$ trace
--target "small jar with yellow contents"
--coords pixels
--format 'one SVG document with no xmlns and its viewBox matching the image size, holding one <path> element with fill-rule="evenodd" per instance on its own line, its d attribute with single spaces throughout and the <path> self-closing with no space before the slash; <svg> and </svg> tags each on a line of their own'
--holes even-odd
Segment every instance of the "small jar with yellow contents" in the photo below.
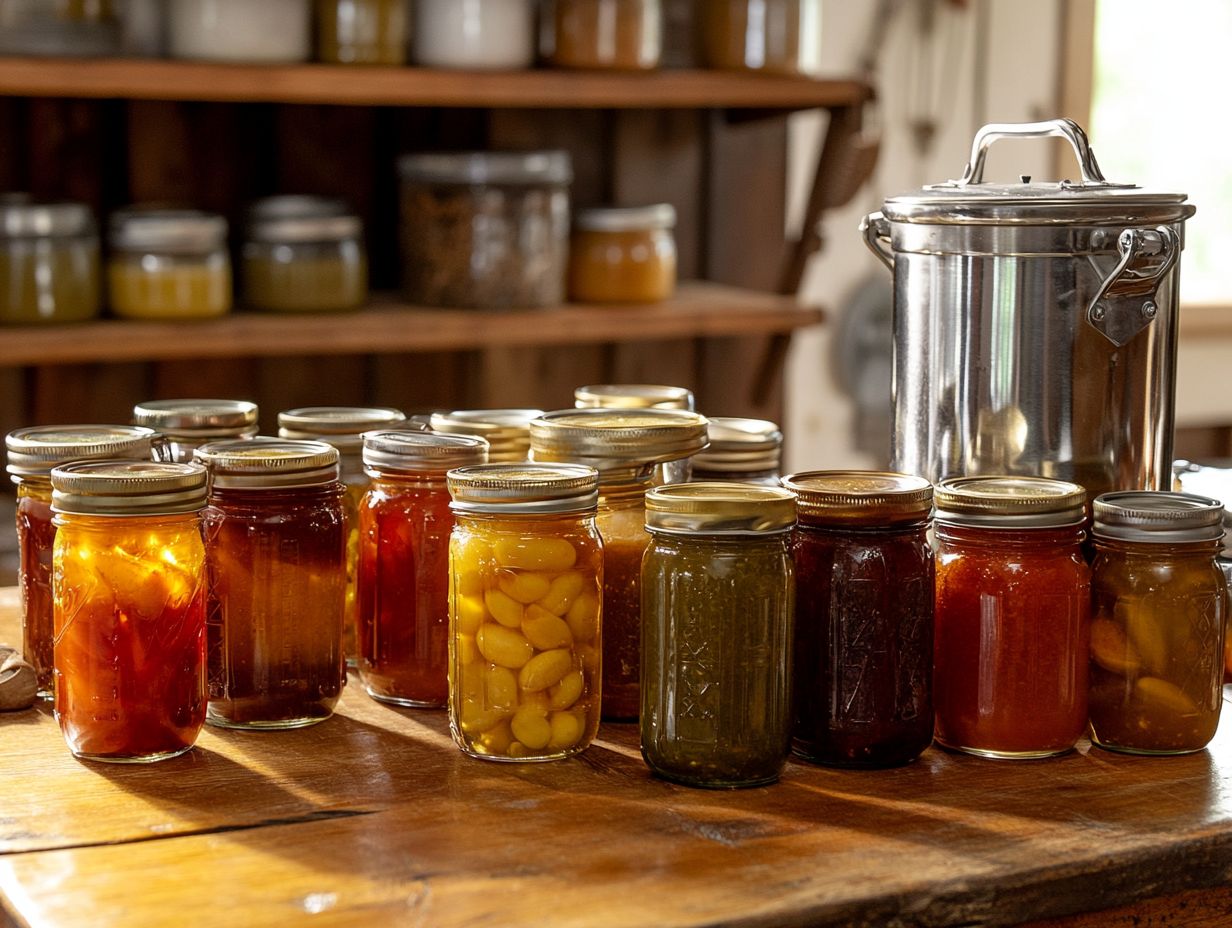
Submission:
<svg viewBox="0 0 1232 928">
<path fill-rule="evenodd" d="M 543 761 L 569 757 L 588 747 L 598 731 L 600 707 L 603 546 L 595 526 L 599 474 L 591 467 L 564 464 L 487 464 L 454 469 L 446 476 L 456 522 L 450 545 L 449 711 L 451 732 L 462 750 L 471 756 L 500 761 Z"/>
<path fill-rule="evenodd" d="M 109 305 L 113 314 L 123 318 L 154 320 L 179 320 L 213 318 L 228 313 L 232 307 L 232 282 L 231 263 L 226 244 L 228 224 L 223 217 L 202 211 L 139 207 L 120 211 L 111 217 L 109 239 L 111 254 L 108 264 Z"/>
<path fill-rule="evenodd" d="M 610 207 L 579 210 L 575 216 L 569 263 L 569 296 L 573 301 L 593 303 L 655 303 L 668 299 L 675 290 L 677 271 L 677 251 L 674 233 L 677 212 L 669 203 L 638 207 Z"/>
<path fill-rule="evenodd" d="M 37 203 L 24 194 L 0 195 L 0 324 L 35 324 L 84 321 L 96 317 L 100 310 L 99 263 L 99 240 L 93 217 L 87 205 L 76 203 Z"/>
</svg>

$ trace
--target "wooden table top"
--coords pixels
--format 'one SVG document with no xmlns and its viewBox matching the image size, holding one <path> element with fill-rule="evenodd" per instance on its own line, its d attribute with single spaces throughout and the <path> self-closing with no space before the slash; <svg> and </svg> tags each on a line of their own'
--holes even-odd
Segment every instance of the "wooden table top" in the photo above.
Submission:
<svg viewBox="0 0 1232 928">
<path fill-rule="evenodd" d="M 1163 897 L 1193 917 L 1168 924 L 1227 925 L 1232 883 L 1232 716 L 1207 751 L 1184 757 L 1149 759 L 1114 755 L 1086 746 L 1062 759 L 1023 763 L 996 762 L 930 750 L 910 768 L 873 772 L 840 772 L 792 762 L 775 786 L 743 791 L 697 791 L 654 779 L 639 756 L 635 726 L 604 726 L 594 747 L 572 761 L 506 766 L 464 758 L 449 738 L 444 713 L 396 709 L 373 702 L 351 681 L 335 718 L 311 729 L 256 734 L 207 728 L 190 754 L 148 767 L 92 764 L 72 759 L 47 706 L 0 717 L 0 924 L 74 926 L 192 924 L 281 926 L 311 915 L 311 924 L 655 926 L 740 925 L 1001 925 L 1127 906 L 1109 916 L 1062 918 L 1053 925 L 1132 924 L 1142 898 Z M 18 639 L 14 590 L 0 590 L 0 642 Z"/>
</svg>

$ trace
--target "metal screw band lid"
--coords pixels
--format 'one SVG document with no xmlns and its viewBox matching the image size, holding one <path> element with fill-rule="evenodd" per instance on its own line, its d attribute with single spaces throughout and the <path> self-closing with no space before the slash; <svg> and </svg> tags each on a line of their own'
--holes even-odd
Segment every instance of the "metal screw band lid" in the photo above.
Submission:
<svg viewBox="0 0 1232 928">
<path fill-rule="evenodd" d="M 1093 504 L 1094 523 L 1093 534 L 1098 538 L 1162 544 L 1220 540 L 1224 535 L 1223 523 L 1224 507 L 1218 500 L 1193 494 L 1149 491 L 1118 491 L 1101 495 Z"/>
<path fill-rule="evenodd" d="M 247 235 L 250 240 L 271 243 L 291 242 L 298 243 L 336 242 L 359 237 L 362 233 L 362 221 L 342 200 L 308 195 L 286 195 L 263 198 L 252 204 L 247 214 Z"/>
<path fill-rule="evenodd" d="M 382 407 L 304 407 L 283 411 L 278 414 L 279 438 L 326 441 L 345 455 L 359 455 L 363 445 L 362 436 L 364 432 L 381 429 L 402 428 L 406 420 L 404 413 L 397 409 Z"/>
<path fill-rule="evenodd" d="M 497 463 L 459 468 L 448 472 L 447 485 L 453 501 L 450 508 L 462 513 L 525 514 L 582 513 L 594 511 L 598 501 L 598 473 L 594 468 L 571 464 L 501 464 Z"/>
<path fill-rule="evenodd" d="M 71 463 L 51 470 L 53 510 L 57 512 L 113 516 L 191 513 L 205 508 L 207 494 L 207 470 L 199 463 L 168 463 L 143 461 L 111 460 Z"/>
<path fill-rule="evenodd" d="M 256 435 L 258 430 L 258 406 L 249 401 L 210 399 L 179 399 L 142 402 L 133 408 L 134 423 L 152 428 L 170 438 L 184 437 L 197 439 L 208 438 L 248 437 Z"/>
<path fill-rule="evenodd" d="M 658 463 L 690 457 L 707 446 L 708 420 L 699 414 L 685 411 L 661 409 L 639 409 L 635 410 L 588 408 L 549 412 L 530 423 L 532 457 L 537 461 L 573 462 L 589 464 L 602 471 L 628 467 L 640 463 Z"/>
<path fill-rule="evenodd" d="M 196 449 L 193 457 L 209 469 L 213 487 L 233 489 L 270 489 L 320 485 L 337 481 L 339 474 L 339 452 L 333 445 L 317 441 L 286 440 L 278 438 L 258 437 L 249 439 L 213 442 Z"/>
<path fill-rule="evenodd" d="M 544 415 L 543 409 L 509 409 L 459 410 L 434 413 L 431 417 L 430 424 L 433 431 L 456 434 L 478 435 L 489 442 L 489 461 L 495 463 L 526 461 L 530 447 L 529 422 Z"/>
<path fill-rule="evenodd" d="M 581 231 L 620 232 L 632 232 L 648 230 L 666 230 L 675 228 L 677 218 L 675 208 L 666 202 L 643 206 L 619 207 L 601 207 L 577 210 L 574 217 L 574 227 Z"/>
<path fill-rule="evenodd" d="M 869 526 L 917 522 L 927 518 L 933 504 L 933 486 L 922 477 L 890 472 L 832 470 L 796 473 L 782 478 L 783 486 L 797 494 L 797 506 L 801 519 L 835 524 Z"/>
<path fill-rule="evenodd" d="M 597 384 L 575 388 L 575 408 L 636 409 L 654 408 L 686 410 L 694 410 L 694 395 L 689 389 L 677 386 L 650 384 Z"/>
<path fill-rule="evenodd" d="M 708 428 L 709 446 L 693 458 L 694 472 L 741 473 L 764 471 L 777 471 L 780 464 L 783 435 L 778 426 L 771 421 L 747 418 L 710 417 Z"/>
<path fill-rule="evenodd" d="M 718 482 L 697 482 L 664 486 L 651 489 L 646 493 L 646 526 L 649 530 L 674 534 L 735 535 L 771 534 L 790 530 L 796 523 L 796 495 L 787 489 Z"/>
<path fill-rule="evenodd" d="M 1077 484 L 1045 478 L 1021 476 L 953 477 L 940 482 L 935 489 L 936 520 L 959 525 L 973 525 L 997 528 L 1027 528 L 1062 527 L 1081 523 L 1084 518 L 1085 490 Z"/>
<path fill-rule="evenodd" d="M 25 194 L 7 194 L 0 196 L 0 237 L 16 238 L 71 237 L 95 232 L 92 212 L 87 205 L 75 202 L 39 202 Z"/>
<path fill-rule="evenodd" d="M 416 471 L 430 470 L 443 473 L 454 468 L 487 463 L 489 443 L 481 437 L 416 431 L 385 430 L 363 433 L 363 463 L 379 472 Z"/>
<path fill-rule="evenodd" d="M 88 424 L 30 427 L 18 429 L 5 436 L 8 455 L 7 471 L 16 478 L 48 476 L 55 466 L 85 459 L 118 459 L 147 460 L 151 458 L 153 440 L 157 437 L 154 430 L 141 426 Z"/>
<path fill-rule="evenodd" d="M 150 207 L 133 207 L 113 213 L 109 226 L 109 243 L 114 249 L 136 252 L 167 252 L 185 254 L 202 254 L 225 247 L 228 228 L 227 220 L 219 215 L 197 210 Z"/>
<path fill-rule="evenodd" d="M 499 151 L 436 153 L 418 153 L 403 155 L 398 162 L 399 173 L 404 180 L 431 183 L 473 185 L 568 185 L 573 179 L 572 160 L 568 152 L 555 150 L 521 152 Z"/>
</svg>

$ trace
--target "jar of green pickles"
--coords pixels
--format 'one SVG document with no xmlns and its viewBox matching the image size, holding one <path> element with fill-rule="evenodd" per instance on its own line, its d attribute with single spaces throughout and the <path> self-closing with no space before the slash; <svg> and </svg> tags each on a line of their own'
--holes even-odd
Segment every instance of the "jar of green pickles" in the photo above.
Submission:
<svg viewBox="0 0 1232 928">
<path fill-rule="evenodd" d="M 99 242 L 94 220 L 87 205 L 76 203 L 37 203 L 23 195 L 0 196 L 0 324 L 34 324 L 83 321 L 96 317 L 100 312 Z"/>
<path fill-rule="evenodd" d="M 155 450 L 157 459 L 175 462 L 191 462 L 196 448 L 213 441 L 255 437 L 258 432 L 258 406 L 247 401 L 203 399 L 145 401 L 135 406 L 133 412 L 133 423 L 153 429 L 161 435 Z"/>
<path fill-rule="evenodd" d="M 643 757 L 657 775 L 688 785 L 721 788 L 763 785 L 777 779 L 787 759 L 791 743 L 790 684 L 794 583 L 790 540 L 796 518 L 794 494 L 787 490 L 716 482 L 654 488 L 646 496 L 646 525 L 653 538 L 642 565 L 641 740 Z"/>
</svg>

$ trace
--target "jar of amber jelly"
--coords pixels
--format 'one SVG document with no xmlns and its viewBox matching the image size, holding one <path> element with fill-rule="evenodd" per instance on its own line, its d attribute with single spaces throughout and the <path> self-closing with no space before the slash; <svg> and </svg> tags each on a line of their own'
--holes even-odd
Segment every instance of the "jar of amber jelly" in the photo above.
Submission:
<svg viewBox="0 0 1232 928">
<path fill-rule="evenodd" d="M 458 410 L 433 413 L 429 420 L 432 431 L 443 433 L 471 435 L 484 438 L 488 444 L 488 463 L 515 463 L 527 461 L 530 447 L 529 422 L 543 415 L 543 409 L 508 409 Z"/>
<path fill-rule="evenodd" d="M 540 55 L 549 64 L 557 67 L 632 71 L 653 69 L 659 66 L 662 54 L 663 13 L 661 0 L 548 0 L 541 12 Z"/>
<path fill-rule="evenodd" d="M 133 207 L 113 213 L 110 222 L 108 276 L 109 308 L 114 315 L 124 318 L 156 320 L 198 319 L 215 317 L 228 313 L 232 307 L 232 274 L 227 242 L 228 222 L 221 216 L 195 210 L 182 210 L 146 207 Z"/>
<path fill-rule="evenodd" d="M 204 724 L 206 708 L 206 607 L 205 562 L 200 515 L 206 501 L 206 470 L 199 464 L 122 461 L 72 463 L 51 471 L 56 530 L 54 550 L 55 714 L 72 754 L 85 759 L 123 763 L 152 762 L 176 756 L 192 748 Z"/>
<path fill-rule="evenodd" d="M 175 462 L 191 462 L 196 448 L 213 441 L 256 437 L 258 430 L 258 405 L 247 401 L 207 399 L 181 399 L 150 401 L 137 404 L 133 410 L 133 423 L 151 428 L 159 433 L 160 439 L 156 444 L 156 454 L 160 459 Z"/>
<path fill-rule="evenodd" d="M 705 0 L 695 6 L 699 22 L 701 52 L 707 67 L 718 69 L 783 74 L 795 74 L 811 70 L 816 67 L 820 49 L 822 0 Z"/>
<path fill-rule="evenodd" d="M 600 714 L 600 654 L 603 571 L 603 547 L 595 527 L 598 475 L 592 468 L 572 465 L 492 464 L 454 469 L 446 477 L 457 522 L 450 545 L 449 720 L 455 742 L 469 755 L 497 761 L 543 761 L 568 757 L 585 749 L 596 735 Z"/>
<path fill-rule="evenodd" d="M 940 745 L 958 751 L 998 758 L 1036 758 L 1065 753 L 1075 745 L 1087 726 L 1090 616 L 1090 571 L 1083 557 L 1085 490 L 1074 483 L 1023 476 L 952 478 L 935 487 L 936 580 L 934 662 L 935 738 Z"/>
<path fill-rule="evenodd" d="M 119 425 L 62 425 L 21 428 L 6 435 L 8 457 L 7 470 L 17 487 L 16 524 L 19 556 L 18 579 L 22 618 L 23 658 L 36 669 L 39 697 L 50 700 L 53 690 L 53 639 L 52 559 L 55 530 L 53 523 L 51 473 L 56 466 L 86 459 L 117 459 L 150 460 L 155 433 L 149 428 Z"/>
<path fill-rule="evenodd" d="M 1102 495 L 1093 503 L 1096 557 L 1092 566 L 1091 680 L 1090 703 L 1091 740 L 1100 747 L 1140 754 L 1179 754 L 1203 749 L 1213 737 L 1218 726 L 1222 697 L 1222 659 L 1228 596 L 1222 573 L 1215 560 L 1223 537 L 1223 507 L 1217 500 L 1188 494 L 1123 490 Z"/>
<path fill-rule="evenodd" d="M 799 521 L 793 544 L 797 583 L 794 680 L 794 752 L 813 762 L 846 767 L 886 767 L 910 763 L 928 747 L 933 737 L 932 675 L 933 667 L 934 563 L 928 533 L 933 488 L 925 479 L 901 474 L 851 471 L 813 471 L 784 477 L 783 485 L 796 492 Z"/>
<path fill-rule="evenodd" d="M 676 220 L 675 209 L 668 203 L 647 206 L 591 208 L 577 211 L 574 220 L 569 263 L 569 296 L 573 301 L 593 303 L 651 303 L 665 301 L 674 292 L 677 273 L 677 253 L 674 231 Z"/>
<path fill-rule="evenodd" d="M 371 483 L 359 506 L 359 555 L 357 599 L 359 674 L 367 693 L 379 702 L 421 707 L 443 707 L 447 702 L 448 608 L 448 549 L 454 522 L 445 473 L 456 467 L 487 463 L 487 442 L 477 437 L 402 431 L 377 431 L 364 434 L 363 458 Z"/>
<path fill-rule="evenodd" d="M 280 729 L 310 725 L 330 717 L 344 684 L 343 628 L 346 576 L 346 527 L 336 449 L 326 443 L 262 438 L 216 442 L 197 449 L 194 456 L 210 470 L 211 491 L 204 521 L 209 584 L 209 692 L 208 723 L 229 728 Z"/>
<path fill-rule="evenodd" d="M 692 458 L 691 479 L 697 481 L 724 481 L 776 487 L 780 485 L 780 468 L 783 434 L 776 424 L 767 420 L 726 417 L 709 417 L 708 435 L 710 444 Z"/>
<path fill-rule="evenodd" d="M 783 489 L 715 482 L 659 487 L 646 493 L 646 526 L 653 537 L 642 563 L 641 740 L 643 758 L 657 775 L 691 786 L 729 788 L 763 785 L 778 779 L 789 753 L 791 740 L 790 679 L 794 586 L 790 540 L 796 517 L 794 494 Z"/>
<path fill-rule="evenodd" d="M 695 413 L 675 410 L 574 409 L 551 412 L 530 424 L 533 460 L 590 465 L 599 471 L 599 503 L 597 524 L 604 546 L 603 712 L 607 720 L 636 720 L 641 704 L 639 689 L 642 623 L 640 582 L 643 555 L 651 539 L 645 527 L 645 494 L 654 484 L 656 465 L 689 457 L 707 445 L 707 419 Z"/>
</svg>

